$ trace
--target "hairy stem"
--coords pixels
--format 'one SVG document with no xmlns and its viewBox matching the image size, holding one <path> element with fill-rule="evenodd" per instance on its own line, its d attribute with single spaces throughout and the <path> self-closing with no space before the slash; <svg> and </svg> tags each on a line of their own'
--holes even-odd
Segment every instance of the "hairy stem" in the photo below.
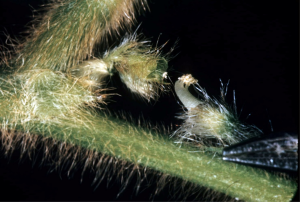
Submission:
<svg viewBox="0 0 300 202">
<path fill-rule="evenodd" d="M 193 148 L 184 146 L 180 148 L 174 144 L 172 139 L 167 138 L 166 134 L 161 134 L 149 129 L 140 127 L 123 120 L 108 116 L 102 113 L 91 112 L 88 108 L 78 106 L 78 102 L 72 102 L 70 96 L 85 99 L 88 92 L 75 83 L 67 92 L 61 94 L 57 93 L 66 88 L 66 82 L 54 76 L 50 73 L 42 73 L 47 76 L 49 74 L 47 81 L 41 82 L 41 76 L 27 79 L 36 79 L 36 82 L 32 81 L 30 85 L 21 89 L 18 84 L 12 85 L 12 81 L 2 80 L 1 84 L 2 94 L 0 97 L 1 131 L 16 131 L 22 133 L 38 134 L 42 136 L 47 137 L 112 156 L 141 166 L 150 168 L 169 175 L 183 179 L 201 186 L 207 187 L 218 192 L 224 193 L 232 197 L 248 201 L 287 201 L 291 199 L 297 186 L 295 182 L 278 177 L 259 169 L 250 168 L 245 166 L 222 161 L 220 157 L 215 157 L 210 153 L 197 152 Z M 47 111 L 53 112 L 53 116 L 46 116 L 44 111 L 34 110 L 36 107 L 30 100 L 35 100 L 35 104 L 42 103 L 46 104 L 48 98 L 51 102 L 56 101 L 55 105 L 50 105 Z M 24 101 L 25 97 L 19 94 L 27 92 L 31 92 L 28 96 L 29 102 Z M 5 137 L 1 139 L 9 138 L 9 134 Z M 35 94 L 37 88 L 39 93 Z M 28 111 L 30 107 L 34 109 Z M 41 89 L 47 89 L 45 92 Z"/>
<path fill-rule="evenodd" d="M 198 152 L 187 146 L 179 148 L 164 134 L 132 124 L 126 121 L 93 111 L 84 105 L 93 105 L 103 96 L 93 94 L 75 79 L 71 77 L 69 70 L 80 62 L 92 56 L 95 45 L 109 34 L 127 26 L 130 26 L 134 18 L 134 10 L 136 6 L 144 7 L 145 0 L 67 0 L 63 2 L 58 1 L 50 6 L 54 7 L 46 13 L 39 26 L 35 29 L 30 37 L 18 52 L 15 66 L 19 71 L 11 76 L 3 76 L 0 80 L 0 125 L 2 142 L 7 149 L 11 148 L 14 140 L 9 141 L 12 137 L 9 131 L 15 131 L 21 134 L 35 134 L 105 154 L 142 166 L 147 167 L 219 192 L 224 193 L 234 198 L 250 201 L 286 201 L 290 200 L 297 186 L 295 182 L 272 175 L 264 171 L 222 161 L 220 158 L 207 153 Z M 150 64 L 152 72 L 139 72 L 138 76 L 151 80 L 157 79 L 161 81 L 167 61 L 159 60 L 160 69 L 155 69 L 158 65 Z M 118 71 L 122 70 L 131 77 L 124 82 L 132 82 L 136 72 L 129 72 L 120 66 Z M 128 62 L 128 64 L 139 64 L 144 59 L 137 53 L 137 57 Z M 197 105 L 196 101 L 187 101 L 187 108 Z M 176 89 L 182 88 L 181 83 L 176 83 Z M 133 85 L 135 91 L 140 83 Z M 21 146 L 26 148 L 26 142 Z"/>
</svg>

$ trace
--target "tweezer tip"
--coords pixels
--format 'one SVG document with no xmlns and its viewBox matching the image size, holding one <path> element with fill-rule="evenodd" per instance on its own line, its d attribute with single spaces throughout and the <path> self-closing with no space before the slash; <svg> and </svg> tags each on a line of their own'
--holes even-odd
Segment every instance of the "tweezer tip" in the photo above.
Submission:
<svg viewBox="0 0 300 202">
<path fill-rule="evenodd" d="M 294 134 L 282 133 L 274 133 L 267 136 L 261 137 L 253 138 L 231 146 L 224 149 L 222 153 L 224 161 L 229 161 L 241 163 L 243 164 L 254 165 L 265 167 L 269 167 L 295 171 L 298 170 L 298 135 Z"/>
</svg>

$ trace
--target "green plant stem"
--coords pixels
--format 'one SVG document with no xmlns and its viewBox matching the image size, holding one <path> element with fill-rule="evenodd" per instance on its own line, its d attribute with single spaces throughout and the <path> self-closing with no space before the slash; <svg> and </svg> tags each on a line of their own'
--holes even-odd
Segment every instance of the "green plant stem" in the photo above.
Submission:
<svg viewBox="0 0 300 202">
<path fill-rule="evenodd" d="M 1 131 L 12 131 L 43 136 L 91 150 L 97 151 L 141 166 L 148 167 L 163 173 L 197 184 L 242 200 L 253 201 L 288 201 L 292 198 L 297 186 L 295 182 L 268 173 L 262 170 L 225 162 L 209 153 L 196 152 L 191 148 L 185 146 L 180 148 L 174 144 L 172 139 L 168 139 L 168 134 L 162 134 L 101 113 L 93 112 L 89 109 L 82 107 L 83 103 L 93 102 L 94 98 L 92 94 L 67 76 L 47 70 L 41 74 L 34 72 L 28 73 L 26 77 L 16 73 L 14 78 L 3 77 L 0 81 L 0 123 Z M 63 3 L 53 5 L 54 9 L 49 11 L 44 17 L 39 27 L 33 30 L 32 36 L 23 44 L 23 48 L 17 52 L 18 56 L 14 67 L 21 69 L 18 73 L 28 70 L 50 69 L 54 71 L 68 72 L 69 69 L 93 54 L 95 44 L 106 38 L 109 33 L 131 25 L 134 18 L 133 11 L 136 5 L 142 6 L 145 1 L 131 0 L 116 1 L 108 0 L 68 0 Z M 131 14 L 129 18 L 126 14 Z"/>
<path fill-rule="evenodd" d="M 56 140 L 76 145 L 90 150 L 94 150 L 135 164 L 150 168 L 169 175 L 183 179 L 201 186 L 208 187 L 215 191 L 227 194 L 232 197 L 248 201 L 289 201 L 292 197 L 297 187 L 296 183 L 290 180 L 284 179 L 261 170 L 223 161 L 218 157 L 213 157 L 212 153 L 195 152 L 195 150 L 186 146 L 180 148 L 172 142 L 174 141 L 168 138 L 167 134 L 162 135 L 152 130 L 140 127 L 123 120 L 106 115 L 102 113 L 92 112 L 88 109 L 84 107 L 79 107 L 77 113 L 66 113 L 50 118 L 36 114 L 35 118 L 25 120 L 22 114 L 29 113 L 26 111 L 19 111 L 23 107 L 19 107 L 16 114 L 17 105 L 22 105 L 15 97 L 21 97 L 16 90 L 11 90 L 11 93 L 0 97 L 1 130 L 13 130 L 24 133 L 36 134 L 52 138 Z M 59 88 L 65 88 L 65 85 L 59 85 L 60 80 L 54 80 L 55 82 L 48 81 L 47 85 L 55 85 L 55 91 Z M 44 83 L 39 81 L 39 86 L 33 85 L 35 88 L 44 89 Z M 47 86 L 47 93 L 52 95 L 51 88 Z M 3 91 L 4 82 L 0 86 Z M 48 97 L 44 94 L 43 101 Z M 78 114 L 78 118 L 74 118 L 75 114 Z M 73 88 L 79 89 L 75 84 Z"/>
</svg>

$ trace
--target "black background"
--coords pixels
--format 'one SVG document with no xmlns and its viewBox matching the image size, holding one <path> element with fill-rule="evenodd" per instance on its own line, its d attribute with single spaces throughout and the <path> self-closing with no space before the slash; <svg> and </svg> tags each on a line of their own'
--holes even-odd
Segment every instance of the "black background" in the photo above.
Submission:
<svg viewBox="0 0 300 202">
<path fill-rule="evenodd" d="M 228 104 L 233 102 L 233 90 L 235 90 L 238 111 L 241 112 L 240 119 L 255 125 L 266 133 L 271 132 L 270 119 L 274 130 L 298 133 L 299 96 L 298 27 L 298 1 L 285 1 L 191 0 L 150 0 L 149 5 L 151 11 L 137 18 L 138 23 L 142 23 L 138 31 L 141 32 L 155 44 L 161 45 L 170 40 L 164 49 L 166 53 L 179 39 L 177 47 L 172 54 L 174 58 L 169 61 L 170 69 L 169 74 L 174 83 L 181 74 L 191 73 L 207 91 L 209 95 L 219 97 L 220 79 L 225 83 L 230 79 L 229 89 L 227 97 Z M 80 185 L 80 177 L 76 175 L 70 179 L 62 173 L 61 178 L 57 172 L 49 173 L 47 165 L 41 167 L 35 166 L 28 160 L 19 163 L 17 155 L 13 156 L 9 162 L 1 153 L 0 158 L 0 174 L 1 192 L 0 199 L 9 200 L 115 200 L 115 196 L 118 191 L 119 185 L 115 184 L 108 188 L 104 182 L 94 191 L 90 185 L 92 180 L 87 177 Z M 168 125 L 181 123 L 173 117 L 182 112 L 182 108 L 177 102 L 177 98 L 171 94 L 162 96 L 157 102 L 148 103 L 131 94 L 115 75 L 108 85 L 119 88 L 114 91 L 121 95 L 114 97 L 108 108 L 115 111 L 122 110 L 134 117 L 143 117 L 152 124 L 158 123 Z M 27 0 L 0 0 L 0 43 L 5 44 L 6 34 L 17 37 L 25 30 L 33 15 L 32 9 L 38 7 L 47 1 Z M 149 199 L 150 188 L 136 196 L 132 194 L 132 189 L 128 188 L 117 200 L 145 200 Z M 170 197 L 166 194 L 162 194 L 157 200 L 166 200 Z M 246 116 L 251 115 L 246 121 Z"/>
</svg>

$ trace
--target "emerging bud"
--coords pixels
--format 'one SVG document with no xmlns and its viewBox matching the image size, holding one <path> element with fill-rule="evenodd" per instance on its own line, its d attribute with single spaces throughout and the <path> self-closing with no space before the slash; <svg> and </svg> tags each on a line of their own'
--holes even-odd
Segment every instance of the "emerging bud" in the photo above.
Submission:
<svg viewBox="0 0 300 202">
<path fill-rule="evenodd" d="M 178 118 L 185 120 L 182 125 L 178 130 L 176 130 L 172 136 L 176 135 L 179 139 L 179 143 L 186 141 L 195 143 L 199 146 L 226 146 L 249 138 L 261 134 L 261 131 L 254 126 L 250 126 L 239 121 L 236 112 L 229 107 L 225 101 L 225 97 L 227 89 L 221 88 L 222 101 L 220 101 L 214 98 L 211 98 L 206 92 L 191 75 L 186 75 L 179 78 L 179 79 L 175 84 L 175 91 L 180 100 L 188 110 Z M 195 86 L 199 94 L 202 99 L 195 98 L 188 90 L 189 85 Z"/>
</svg>

